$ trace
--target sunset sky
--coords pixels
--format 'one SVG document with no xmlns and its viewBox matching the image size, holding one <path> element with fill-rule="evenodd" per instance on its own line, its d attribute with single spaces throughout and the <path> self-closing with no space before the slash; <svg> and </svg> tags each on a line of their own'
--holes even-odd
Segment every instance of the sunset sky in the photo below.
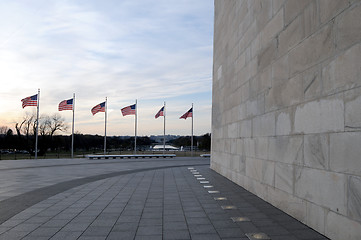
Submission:
<svg viewBox="0 0 361 240">
<path fill-rule="evenodd" d="M 120 108 L 133 104 L 138 99 L 138 135 L 161 135 L 163 131 L 163 118 L 154 119 L 154 116 L 166 101 L 167 118 L 166 129 L 168 134 L 190 135 L 191 119 L 183 120 L 178 119 L 194 104 L 194 131 L 197 136 L 211 131 L 211 103 L 213 28 L 213 0 L 101 0 L 2 0 L 0 4 L 0 78 L 1 82 L 0 95 L 0 126 L 7 126 L 14 129 L 15 122 L 19 121 L 25 113 L 35 111 L 35 107 L 21 108 L 21 99 L 36 94 L 40 88 L 40 114 L 60 113 L 71 126 L 72 111 L 57 112 L 58 104 L 63 100 L 72 98 L 73 93 L 76 93 L 75 131 L 86 134 L 104 134 L 104 113 L 99 113 L 94 116 L 90 113 L 91 108 L 108 98 L 108 135 L 134 135 L 134 116 L 121 116 Z"/>
</svg>

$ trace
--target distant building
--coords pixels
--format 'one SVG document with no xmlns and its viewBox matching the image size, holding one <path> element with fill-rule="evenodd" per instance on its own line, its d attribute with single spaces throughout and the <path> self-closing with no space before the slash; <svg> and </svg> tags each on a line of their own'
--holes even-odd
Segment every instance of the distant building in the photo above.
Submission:
<svg viewBox="0 0 361 240">
<path fill-rule="evenodd" d="M 168 151 L 179 151 L 179 148 L 169 145 L 165 145 L 165 150 Z M 164 149 L 164 145 L 156 145 L 152 147 L 152 150 L 155 151 L 162 151 Z"/>
</svg>

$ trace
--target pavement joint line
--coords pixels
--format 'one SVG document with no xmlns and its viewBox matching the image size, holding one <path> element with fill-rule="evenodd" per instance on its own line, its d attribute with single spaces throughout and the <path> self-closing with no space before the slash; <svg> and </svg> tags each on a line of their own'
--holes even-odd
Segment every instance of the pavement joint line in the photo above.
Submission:
<svg viewBox="0 0 361 240">
<path fill-rule="evenodd" d="M 172 170 L 172 174 L 174 182 L 175 182 L 175 186 L 177 190 L 177 193 L 179 201 L 182 202 L 181 199 L 179 188 L 177 182 L 177 178 L 175 177 L 174 170 Z M 186 217 L 185 214 L 185 210 L 183 205 L 181 202 L 182 213 L 183 211 L 183 216 L 185 220 L 185 222 L 187 226 L 188 235 L 190 236 L 189 227 L 189 222 L 188 222 Z M 164 228 L 162 231 L 163 235 L 164 233 Z"/>
<path fill-rule="evenodd" d="M 193 188 L 191 188 L 191 190 L 196 197 L 197 202 L 199 203 L 204 212 L 206 212 L 203 205 L 199 200 L 197 195 Z M 210 222 L 214 229 L 216 229 L 216 228 L 212 221 L 208 215 L 207 213 L 206 217 L 207 215 L 207 218 Z M 188 178 L 185 177 L 186 181 L 187 181 Z M 218 235 L 220 238 L 219 232 Z M 189 182 L 187 182 L 188 184 L 189 186 Z M 219 191 L 214 191 L 217 192 Z M 209 190 L 208 192 L 210 192 Z M 184 177 L 184 174 L 183 175 Z"/>
<path fill-rule="evenodd" d="M 124 210 L 128 204 L 129 204 L 130 200 L 134 194 L 141 181 L 141 180 L 140 180 L 137 185 L 134 189 L 125 206 L 122 211 L 119 215 L 117 219 L 110 230 L 107 236 L 108 237 L 111 232 L 114 228 L 114 227 L 116 224 L 116 223 L 119 219 L 121 215 L 124 211 Z M 121 191 L 119 191 L 119 192 L 113 199 L 120 194 Z M 108 205 L 107 205 L 108 207 L 111 202 L 112 201 L 110 201 Z M 142 180 L 144 179 L 145 175 L 144 174 Z M 137 231 L 138 231 L 139 226 L 138 224 Z M 154 180 L 154 175 L 156 174 L 153 174 L 153 178 Z M 148 195 L 149 193 L 149 191 L 150 187 L 148 190 Z M 144 207 L 143 209 L 142 213 L 143 215 Z"/>
<path fill-rule="evenodd" d="M 132 181 L 132 179 L 136 176 L 134 175 L 126 182 L 118 193 L 113 197 L 111 201 L 108 202 L 108 203 L 103 209 L 97 216 L 97 217 L 101 214 L 103 213 L 107 206 L 109 206 L 114 199 L 120 194 L 121 190 L 122 190 L 127 187 L 127 184 Z M 84 231 L 81 235 L 83 235 L 84 232 L 95 222 L 97 218 L 96 218 L 95 218 Z M 135 187 L 133 191 L 131 196 L 129 198 L 126 204 L 126 205 L 129 203 L 130 199 L 134 194 L 135 190 L 136 192 L 137 187 Z M 119 182 L 119 180 L 113 184 L 105 191 L 103 193 L 110 189 L 113 186 L 117 183 Z M 123 209 L 119 215 L 117 219 L 118 220 L 125 208 L 123 208 Z M 97 199 L 93 201 L 93 203 L 103 195 L 101 193 Z M 111 229 L 113 229 L 116 222 L 115 220 L 115 222 Z M 140 179 L 137 185 L 138 186 L 141 181 Z M 110 234 L 111 230 L 110 230 L 107 236 Z M 143 175 L 143 179 L 144 177 L 146 175 Z M 88 208 L 91 204 L 87 207 Z M 79 212 L 78 216 L 80 214 Z"/>
<path fill-rule="evenodd" d="M 122 175 L 140 172 L 161 169 L 184 167 L 189 166 L 189 164 L 180 165 L 161 166 L 146 168 L 135 169 L 102 174 L 81 178 L 71 180 L 62 182 L 48 186 L 40 188 L 0 201 L 0 225 L 4 222 L 17 214 L 41 201 L 46 199 L 57 194 L 78 186 L 91 182 Z M 210 164 L 194 164 L 194 166 L 207 166 Z"/>
</svg>

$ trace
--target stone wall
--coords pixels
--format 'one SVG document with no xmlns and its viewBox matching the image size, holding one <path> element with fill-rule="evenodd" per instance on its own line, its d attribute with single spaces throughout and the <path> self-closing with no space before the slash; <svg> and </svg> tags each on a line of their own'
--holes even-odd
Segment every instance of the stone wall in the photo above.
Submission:
<svg viewBox="0 0 361 240">
<path fill-rule="evenodd" d="M 211 167 L 223 175 L 332 239 L 361 239 L 361 1 L 351 0 L 215 0 L 213 90 Z"/>
</svg>

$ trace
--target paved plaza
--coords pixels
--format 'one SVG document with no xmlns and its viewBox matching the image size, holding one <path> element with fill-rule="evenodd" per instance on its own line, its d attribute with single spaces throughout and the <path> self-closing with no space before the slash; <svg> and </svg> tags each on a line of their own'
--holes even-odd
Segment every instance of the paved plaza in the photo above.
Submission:
<svg viewBox="0 0 361 240">
<path fill-rule="evenodd" d="M 326 238 L 274 207 L 213 171 L 209 167 L 209 158 L 178 158 L 168 159 L 138 159 L 102 160 L 74 159 L 0 161 L 0 239 L 111 239 L 228 239 L 319 240 Z"/>
</svg>

